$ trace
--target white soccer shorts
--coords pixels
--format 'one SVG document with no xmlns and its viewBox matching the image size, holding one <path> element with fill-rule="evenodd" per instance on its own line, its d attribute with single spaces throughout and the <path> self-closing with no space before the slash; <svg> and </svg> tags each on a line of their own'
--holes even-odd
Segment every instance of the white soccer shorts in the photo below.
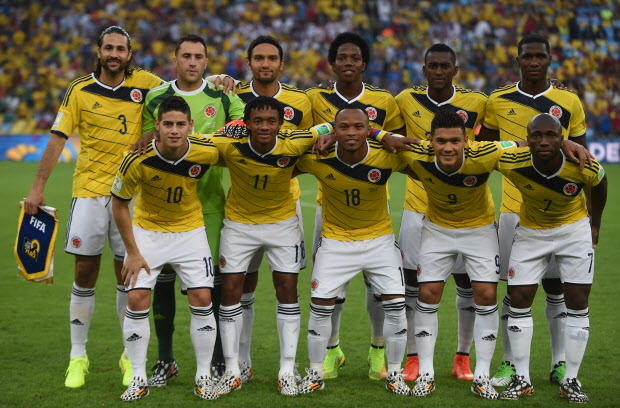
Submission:
<svg viewBox="0 0 620 408">
<path fill-rule="evenodd" d="M 408 269 L 415 270 L 419 264 L 421 239 L 423 222 L 426 214 L 404 209 L 402 217 L 398 242 L 403 255 L 403 268 Z M 466 273 L 462 257 L 463 256 L 459 255 L 455 264 L 452 274 L 464 274 Z"/>
<path fill-rule="evenodd" d="M 332 299 L 340 296 L 349 281 L 359 273 L 364 272 L 365 278 L 370 284 L 375 295 L 396 296 L 404 296 L 404 279 L 402 265 L 402 256 L 392 233 L 381 237 L 360 241 L 344 241 L 322 238 L 316 256 L 312 274 L 311 287 L 311 297 L 321 299 Z"/>
<path fill-rule="evenodd" d="M 499 279 L 499 248 L 496 224 L 490 224 L 482 227 L 453 229 L 439 226 L 426 219 L 423 222 L 420 262 L 418 269 L 418 283 L 437 282 L 446 282 L 455 266 L 457 255 L 462 254 L 466 272 L 472 282 L 491 283 L 497 283 Z"/>
<path fill-rule="evenodd" d="M 500 279 L 506 281 L 508 276 L 509 262 L 516 232 L 519 222 L 519 215 L 515 213 L 507 213 L 501 212 L 499 218 L 499 237 L 500 259 Z M 550 260 L 549 265 L 543 278 L 546 279 L 557 279 L 560 277 L 558 268 L 554 256 L 552 256 Z"/>
<path fill-rule="evenodd" d="M 188 290 L 202 288 L 213 288 L 214 280 L 214 263 L 208 242 L 205 228 L 201 227 L 185 232 L 163 232 L 146 230 L 133 225 L 134 236 L 140 252 L 149 266 L 150 275 L 143 268 L 139 273 L 136 285 L 133 289 L 153 289 L 156 283 L 157 278 L 165 264 L 169 265 L 175 270 L 181 282 L 181 287 Z"/>
<path fill-rule="evenodd" d="M 589 218 L 585 217 L 579 221 L 554 228 L 538 229 L 518 226 L 509 263 L 508 278 L 508 286 L 518 286 L 539 284 L 548 268 L 551 256 L 554 255 L 559 271 L 560 279 L 565 283 L 584 285 L 591 285 L 593 281 L 594 269 L 594 249 L 592 248 L 591 229 Z"/>
<path fill-rule="evenodd" d="M 112 208 L 112 196 L 100 196 L 98 197 L 83 197 L 73 198 L 70 211 L 66 233 L 65 250 L 68 254 L 88 256 L 98 256 L 102 254 L 107 239 L 114 259 L 123 260 L 125 247 L 113 217 Z"/>
<path fill-rule="evenodd" d="M 302 236 L 298 217 L 294 216 L 286 220 L 270 224 L 245 224 L 225 219 L 221 234 L 219 264 L 221 273 L 243 273 L 247 271 L 251 260 L 257 251 L 261 249 L 265 251 L 271 270 L 288 273 L 298 273 L 301 265 L 301 260 L 305 255 L 305 249 L 302 244 Z"/>
<path fill-rule="evenodd" d="M 300 245 L 299 253 L 301 261 L 300 265 L 300 269 L 304 269 L 306 266 L 306 258 L 307 260 L 306 252 L 303 223 L 302 213 L 300 200 L 298 199 L 296 202 L 296 213 L 298 218 L 301 235 L 302 239 Z M 263 248 L 260 248 L 255 254 L 252 258 L 249 265 L 247 272 L 252 273 L 258 272 L 265 252 Z"/>
</svg>

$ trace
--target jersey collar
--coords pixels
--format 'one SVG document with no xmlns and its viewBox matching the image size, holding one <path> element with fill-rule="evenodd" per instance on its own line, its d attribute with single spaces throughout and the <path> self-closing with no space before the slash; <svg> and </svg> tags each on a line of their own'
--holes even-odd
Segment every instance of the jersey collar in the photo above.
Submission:
<svg viewBox="0 0 620 408">
<path fill-rule="evenodd" d="M 437 170 L 443 174 L 449 177 L 453 176 L 461 171 L 465 163 L 466 157 L 465 153 L 465 149 L 463 149 L 463 155 L 462 164 L 460 168 L 455 171 L 451 173 L 447 173 L 440 168 L 437 162 L 437 158 L 435 155 L 434 159 L 434 163 Z"/>
<path fill-rule="evenodd" d="M 454 85 L 452 85 L 453 91 L 453 93 L 451 97 L 447 100 L 443 102 L 437 102 L 431 98 L 428 92 L 428 85 L 426 88 L 425 92 L 428 99 L 434 104 L 439 107 L 450 103 L 455 97 L 456 95 L 456 89 Z"/>
<path fill-rule="evenodd" d="M 248 137 L 248 144 L 251 150 L 257 155 L 262 158 L 263 158 L 271 154 L 276 150 L 278 143 L 279 136 L 278 138 L 279 132 L 278 135 L 276 137 L 276 141 L 273 148 L 271 150 L 264 154 L 260 153 L 253 148 L 251 140 L 251 137 Z"/>
<path fill-rule="evenodd" d="M 560 167 L 557 172 L 551 175 L 547 175 L 543 173 L 536 168 L 534 164 L 534 159 L 532 155 L 530 159 L 532 163 L 532 166 L 536 172 L 546 179 L 551 179 L 557 176 L 562 170 L 566 161 L 566 158 L 563 152 L 564 151 L 560 151 L 562 155 L 562 163 Z"/>
<path fill-rule="evenodd" d="M 197 89 L 193 91 L 183 91 L 178 88 L 177 83 L 177 79 L 171 81 L 171 85 L 176 94 L 186 96 L 190 96 L 195 95 L 200 93 L 204 90 L 207 85 L 207 81 L 203 78 L 202 81 L 202 85 Z"/>
<path fill-rule="evenodd" d="M 91 75 L 95 82 L 102 87 L 106 89 L 108 89 L 114 91 L 118 90 L 123 85 L 126 80 L 126 77 L 124 77 L 122 82 L 118 85 L 116 87 L 112 87 L 105 84 L 98 80 L 93 71 L 93 73 L 91 73 Z"/>
<path fill-rule="evenodd" d="M 176 165 L 183 161 L 187 156 L 189 153 L 191 149 L 191 142 L 188 137 L 188 146 L 187 150 L 184 155 L 180 158 L 178 160 L 174 161 L 167 159 L 163 156 L 161 154 L 157 148 L 156 143 L 156 139 L 153 139 L 151 143 L 152 143 L 153 148 L 158 157 L 163 161 L 172 165 Z"/>
<path fill-rule="evenodd" d="M 365 156 L 359 162 L 352 164 L 347 163 L 341 159 L 338 155 L 338 142 L 335 143 L 335 150 L 336 158 L 343 164 L 349 167 L 350 168 L 354 168 L 361 163 L 365 161 L 368 156 L 370 152 L 370 148 L 369 145 L 368 140 L 366 140 L 367 150 L 367 152 Z"/>
<path fill-rule="evenodd" d="M 549 91 L 553 88 L 551 84 L 549 86 L 546 90 L 536 95 L 532 95 L 525 92 L 521 90 L 520 85 L 521 81 L 518 81 L 516 87 L 517 91 L 520 93 L 533 99 L 535 99 L 543 95 Z"/>
<path fill-rule="evenodd" d="M 272 96 L 274 97 L 273 98 L 277 99 L 282 91 L 282 87 L 280 82 L 278 80 L 278 90 L 276 94 Z M 254 82 L 253 79 L 250 83 L 250 87 L 251 91 L 255 97 L 258 97 L 262 95 L 260 95 L 254 90 L 253 83 Z"/>
<path fill-rule="evenodd" d="M 355 97 L 352 99 L 348 99 L 338 92 L 337 87 L 337 82 L 335 82 L 333 86 L 334 92 L 337 95 L 344 101 L 349 104 L 350 104 L 360 99 L 363 95 L 365 91 L 365 83 L 362 83 L 362 89 L 360 93 Z"/>
</svg>

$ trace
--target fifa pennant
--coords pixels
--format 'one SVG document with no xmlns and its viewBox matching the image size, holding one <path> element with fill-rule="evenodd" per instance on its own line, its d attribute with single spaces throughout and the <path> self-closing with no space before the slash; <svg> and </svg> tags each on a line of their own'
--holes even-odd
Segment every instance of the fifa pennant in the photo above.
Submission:
<svg viewBox="0 0 620 408">
<path fill-rule="evenodd" d="M 37 283 L 53 284 L 53 266 L 55 243 L 58 226 L 57 210 L 55 208 L 44 206 L 39 207 L 39 212 L 35 215 L 24 214 L 23 201 L 20 205 L 20 212 L 17 236 L 14 251 L 18 266 L 20 276 L 26 280 Z"/>
</svg>

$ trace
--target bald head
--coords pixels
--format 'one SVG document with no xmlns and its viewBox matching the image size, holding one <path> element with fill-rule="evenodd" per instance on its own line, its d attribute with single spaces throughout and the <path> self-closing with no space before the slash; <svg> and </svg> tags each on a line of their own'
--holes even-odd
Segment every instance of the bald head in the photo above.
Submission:
<svg viewBox="0 0 620 408">
<path fill-rule="evenodd" d="M 527 127 L 528 135 L 532 133 L 533 131 L 542 127 L 549 128 L 553 128 L 555 132 L 561 135 L 562 131 L 562 126 L 558 118 L 547 113 L 543 113 L 535 116 L 530 120 Z"/>
</svg>

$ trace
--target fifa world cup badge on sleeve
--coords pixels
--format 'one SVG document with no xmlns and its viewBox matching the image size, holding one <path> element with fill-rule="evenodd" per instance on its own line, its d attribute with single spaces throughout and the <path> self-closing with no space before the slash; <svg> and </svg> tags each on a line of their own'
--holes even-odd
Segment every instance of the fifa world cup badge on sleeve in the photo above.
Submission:
<svg viewBox="0 0 620 408">
<path fill-rule="evenodd" d="M 20 203 L 20 211 L 17 235 L 14 251 L 20 276 L 26 280 L 38 283 L 53 284 L 53 262 L 56 238 L 58 226 L 57 209 L 45 206 L 39 207 L 38 213 L 34 215 L 25 214 L 23 204 L 24 203 Z"/>
</svg>

